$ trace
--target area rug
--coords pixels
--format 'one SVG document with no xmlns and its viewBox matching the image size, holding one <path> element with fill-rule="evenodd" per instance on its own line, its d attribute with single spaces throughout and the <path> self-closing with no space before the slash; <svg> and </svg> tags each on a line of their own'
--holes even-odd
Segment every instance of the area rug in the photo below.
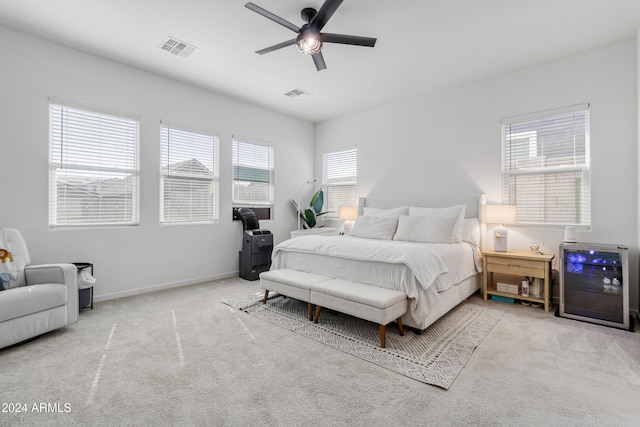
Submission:
<svg viewBox="0 0 640 427">
<path fill-rule="evenodd" d="M 417 334 L 410 330 L 405 330 L 405 336 L 399 336 L 397 326 L 393 323 L 387 326 L 386 341 L 386 348 L 380 348 L 379 328 L 377 324 L 327 309 L 321 312 L 319 323 L 315 324 L 308 320 L 307 303 L 280 295 L 271 293 L 266 304 L 262 304 L 262 295 L 256 294 L 245 297 L 223 300 L 225 304 L 354 356 L 424 383 L 448 389 L 465 366 L 474 351 L 504 315 L 503 311 L 497 310 L 466 302 L 459 305 L 421 333 Z"/>
</svg>

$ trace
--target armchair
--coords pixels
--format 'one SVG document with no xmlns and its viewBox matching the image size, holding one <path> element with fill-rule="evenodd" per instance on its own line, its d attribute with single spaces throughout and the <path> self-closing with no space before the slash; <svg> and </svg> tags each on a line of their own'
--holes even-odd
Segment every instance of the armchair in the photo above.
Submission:
<svg viewBox="0 0 640 427">
<path fill-rule="evenodd" d="M 0 349 L 78 321 L 78 311 L 77 268 L 72 264 L 54 264 L 32 265 L 26 244 L 20 232 L 15 229 L 2 229 L 8 248 L 0 248 L 6 249 L 12 253 L 18 276 L 17 280 L 11 282 L 9 289 L 0 291 Z M 1 247 L 6 242 L 0 242 Z"/>
</svg>

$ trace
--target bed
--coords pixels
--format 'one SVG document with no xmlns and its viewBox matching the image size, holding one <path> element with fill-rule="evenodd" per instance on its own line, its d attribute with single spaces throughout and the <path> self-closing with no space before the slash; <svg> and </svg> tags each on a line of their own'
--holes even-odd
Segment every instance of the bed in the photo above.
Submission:
<svg viewBox="0 0 640 427">
<path fill-rule="evenodd" d="M 409 309 L 402 319 L 404 324 L 419 330 L 425 329 L 480 288 L 482 268 L 480 246 L 480 213 L 486 197 L 482 194 L 467 195 L 448 195 L 423 198 L 402 198 L 364 197 L 359 199 L 359 215 L 350 235 L 338 236 L 307 235 L 282 242 L 274 247 L 271 270 L 287 268 L 405 292 L 409 299 Z"/>
</svg>

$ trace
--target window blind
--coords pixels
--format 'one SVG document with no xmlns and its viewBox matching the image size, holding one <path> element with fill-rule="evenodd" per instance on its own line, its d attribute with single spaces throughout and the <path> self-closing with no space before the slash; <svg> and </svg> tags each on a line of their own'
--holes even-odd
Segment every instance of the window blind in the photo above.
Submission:
<svg viewBox="0 0 640 427">
<path fill-rule="evenodd" d="M 274 197 L 274 172 L 273 149 L 271 145 L 248 141 L 234 136 L 232 142 L 233 184 L 233 205 L 238 206 L 244 205 L 255 206 L 273 205 Z"/>
<path fill-rule="evenodd" d="M 588 104 L 565 109 L 532 115 L 506 119 L 502 121 L 503 144 L 503 202 L 517 206 L 516 222 L 523 224 L 533 224 L 590 226 L 590 170 L 589 147 L 589 113 Z"/>
<path fill-rule="evenodd" d="M 139 122 L 137 118 L 108 113 L 95 109 L 65 105 L 56 101 L 50 103 L 50 173 L 49 196 L 49 226 L 122 225 L 136 225 L 139 220 L 139 196 L 138 191 L 139 169 L 138 162 Z"/>
<path fill-rule="evenodd" d="M 324 158 L 324 165 L 323 169 L 324 173 L 323 179 L 326 194 L 325 207 L 330 216 L 337 216 L 341 205 L 357 205 L 357 195 L 356 191 L 357 183 L 357 147 L 338 151 L 325 153 Z"/>
<path fill-rule="evenodd" d="M 185 223 L 214 222 L 218 220 L 218 169 L 217 165 L 218 151 L 218 139 L 215 134 L 181 128 L 164 123 L 161 127 L 161 199 L 160 218 L 162 223 Z"/>
</svg>

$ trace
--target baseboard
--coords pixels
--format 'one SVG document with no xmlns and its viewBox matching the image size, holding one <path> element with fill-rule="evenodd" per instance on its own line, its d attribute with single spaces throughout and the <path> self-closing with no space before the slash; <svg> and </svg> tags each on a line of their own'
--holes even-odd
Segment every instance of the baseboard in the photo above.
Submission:
<svg viewBox="0 0 640 427">
<path fill-rule="evenodd" d="M 163 290 L 193 285 L 218 280 L 234 277 L 238 277 L 238 271 L 197 278 L 184 281 L 174 282 L 156 285 L 108 294 L 94 295 L 94 302 L 98 302 L 105 301 L 143 294 Z"/>
</svg>

